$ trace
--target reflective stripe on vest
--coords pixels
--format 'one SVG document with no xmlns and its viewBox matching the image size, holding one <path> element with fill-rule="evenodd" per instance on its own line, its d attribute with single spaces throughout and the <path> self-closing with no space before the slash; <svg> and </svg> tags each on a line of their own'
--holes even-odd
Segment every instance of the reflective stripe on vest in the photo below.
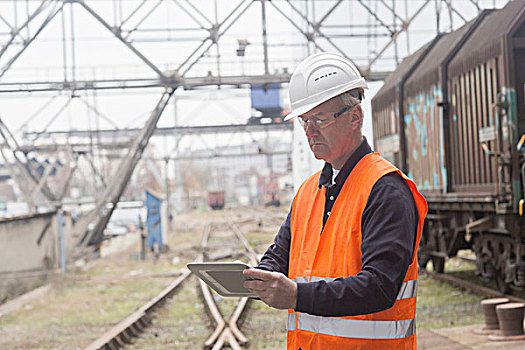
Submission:
<svg viewBox="0 0 525 350">
<path fill-rule="evenodd" d="M 418 281 L 416 280 L 410 280 L 408 281 L 403 283 L 398 294 L 397 299 L 398 300 L 415 297 L 417 297 L 417 285 Z"/>
<path fill-rule="evenodd" d="M 362 216 L 372 189 L 379 179 L 387 174 L 397 172 L 407 183 L 416 203 L 418 218 L 418 225 L 415 247 L 419 246 L 427 205 L 425 199 L 417 190 L 415 184 L 390 163 L 382 158 L 375 152 L 363 157 L 354 168 L 342 188 L 328 220 L 323 224 L 326 189 L 318 187 L 320 171 L 313 175 L 303 183 L 295 196 L 291 211 L 290 222 L 291 239 L 290 244 L 289 277 L 299 282 L 322 281 L 330 282 L 340 278 L 347 278 L 358 275 L 362 268 Z M 315 316 L 289 310 L 290 315 L 295 312 L 298 316 L 290 316 L 290 327 L 295 323 L 295 329 L 288 332 L 288 349 L 295 350 L 299 348 L 307 349 L 313 347 L 324 350 L 355 349 L 385 349 L 398 350 L 415 349 L 417 345 L 415 318 L 416 314 L 417 274 L 417 254 L 414 252 L 402 285 L 398 292 L 391 296 L 396 302 L 388 309 L 364 315 L 337 317 Z"/>
<path fill-rule="evenodd" d="M 410 298 L 417 297 L 417 280 L 410 280 L 403 283 L 396 299 L 397 300 L 405 299 Z M 312 277 L 310 282 L 314 282 L 322 280 L 329 282 L 333 281 L 337 278 L 335 278 Z M 309 282 L 309 277 L 297 277 L 293 280 L 296 282 Z"/>
<path fill-rule="evenodd" d="M 414 335 L 416 330 L 416 323 L 414 319 L 395 321 L 371 321 L 347 319 L 309 315 L 302 312 L 299 316 L 299 320 L 297 329 L 328 335 L 349 338 L 376 339 L 394 339 L 405 338 Z M 289 313 L 288 318 L 287 327 L 288 331 L 294 331 L 297 317 L 297 313 Z"/>
<path fill-rule="evenodd" d="M 288 315 L 287 326 L 287 330 L 290 331 L 295 331 L 296 329 L 297 313 L 289 313 Z"/>
</svg>

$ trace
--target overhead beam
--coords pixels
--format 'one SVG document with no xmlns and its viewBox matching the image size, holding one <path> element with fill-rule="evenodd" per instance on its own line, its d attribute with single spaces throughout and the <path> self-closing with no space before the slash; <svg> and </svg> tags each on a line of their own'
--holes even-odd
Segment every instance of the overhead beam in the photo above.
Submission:
<svg viewBox="0 0 525 350">
<path fill-rule="evenodd" d="M 247 86 L 255 84 L 288 83 L 292 74 L 284 72 L 279 74 L 261 75 L 219 76 L 192 77 L 184 78 L 180 81 L 163 81 L 159 79 L 125 79 L 91 80 L 63 81 L 48 81 L 8 82 L 0 83 L 0 93 L 40 92 L 61 91 L 100 90 L 141 88 L 152 88 L 165 87 L 174 88 L 181 86 L 186 90 L 196 89 L 211 86 Z M 360 68 L 365 78 L 369 81 L 378 81 L 383 80 L 392 72 L 388 71 L 376 71 L 368 72 L 364 69 Z"/>
<path fill-rule="evenodd" d="M 142 129 L 138 132 L 128 153 L 120 162 L 116 173 L 112 178 L 111 182 L 105 187 L 104 191 L 98 199 L 94 209 L 84 217 L 82 223 L 77 222 L 75 229 L 82 233 L 82 238 L 78 244 L 80 246 L 94 245 L 96 246 L 102 241 L 103 235 L 103 231 L 107 224 L 116 206 L 130 179 L 132 174 L 144 151 L 156 127 L 156 125 L 175 90 L 167 90 L 163 94 L 152 112 L 150 117 Z M 86 230 L 90 222 L 98 217 L 93 230 Z M 106 208 L 109 203 L 110 208 Z"/>
<path fill-rule="evenodd" d="M 383 47 L 369 63 L 368 67 L 363 72 L 370 72 L 373 64 L 383 55 L 390 45 L 394 43 L 399 35 L 408 29 L 408 28 L 412 22 L 422 11 L 431 0 L 423 0 L 425 1 L 411 17 L 403 23 L 401 29 L 392 34 L 390 41 L 385 45 Z"/>
<path fill-rule="evenodd" d="M 40 185 L 41 176 L 32 161 L 32 160 L 27 157 L 27 154 L 17 152 L 16 150 L 19 146 L 18 142 L 13 135 L 5 123 L 0 118 L 0 136 L 4 139 L 4 143 L 9 151 L 10 156 L 14 159 L 22 179 L 24 179 L 25 183 L 20 183 L 17 185 L 26 187 L 29 186 L 39 186 L 39 191 L 31 194 L 33 198 L 35 193 L 40 193 L 48 200 L 54 201 L 56 198 L 45 182 L 45 181 Z M 5 157 L 3 150 L 2 146 L 2 155 L 7 165 L 9 162 Z"/>
<path fill-rule="evenodd" d="M 0 50 L 0 59 L 13 42 L 17 36 L 20 36 L 23 41 L 26 41 L 27 39 L 21 36 L 21 31 L 27 27 L 35 17 L 37 17 L 44 9 L 52 3 L 48 2 L 46 5 L 47 0 L 43 0 L 37 8 L 32 14 L 28 16 L 27 20 L 20 26 L 16 28 L 9 23 L 1 16 L 0 17 L 4 23 L 10 27 L 11 31 L 11 38 L 7 42 L 3 44 L 3 46 Z"/>
<path fill-rule="evenodd" d="M 129 42 L 121 35 L 120 28 L 114 28 L 108 23 L 95 11 L 83 1 L 75 1 L 80 5 L 89 13 L 101 24 L 107 29 L 137 56 L 148 66 L 155 72 L 159 75 L 160 79 L 167 80 L 168 78 L 163 71 L 162 71 L 151 61 L 147 57 Z"/>
<path fill-rule="evenodd" d="M 17 150 L 24 153 L 34 152 L 45 153 L 55 153 L 60 151 L 72 149 L 71 150 L 73 153 L 82 154 L 91 152 L 93 147 L 95 146 L 100 149 L 125 149 L 131 146 L 132 141 L 131 139 L 128 141 L 105 141 L 104 143 L 98 142 L 94 144 L 90 143 L 50 143 L 34 145 L 20 145 Z"/>
<path fill-rule="evenodd" d="M 12 57 L 10 59 L 0 70 L 0 77 L 1 79 L 10 68 L 13 64 L 25 51 L 31 44 L 39 35 L 43 30 L 63 8 L 63 4 L 58 2 L 53 3 L 53 7 L 50 12 L 46 18 L 34 34 L 34 35 L 29 38 L 23 42 L 22 48 Z M 6 45 L 3 49 L 7 49 Z M 54 7 L 59 5 L 59 7 L 57 8 Z"/>
<path fill-rule="evenodd" d="M 257 124 L 238 124 L 226 125 L 204 126 L 159 127 L 155 128 L 154 135 L 159 136 L 176 136 L 214 134 L 226 133 L 247 132 L 292 131 L 294 125 L 290 122 L 283 122 L 279 123 Z M 64 137 L 91 137 L 115 139 L 116 138 L 127 138 L 134 137 L 138 134 L 139 129 L 133 128 L 128 129 L 121 129 L 117 130 L 113 129 L 91 130 L 48 131 L 46 132 L 26 132 L 22 134 L 24 138 L 33 139 L 36 135 L 40 139 Z"/>
<path fill-rule="evenodd" d="M 181 64 L 177 70 L 182 78 L 191 70 L 191 69 L 210 49 L 214 44 L 217 48 L 219 40 L 242 15 L 242 14 L 246 12 L 253 2 L 243 0 L 230 12 L 222 22 L 218 23 L 217 22 L 209 29 L 210 35 L 202 41 L 196 50 L 191 53 L 185 61 Z M 196 55 L 207 41 L 210 41 L 207 47 L 197 56 Z M 192 58 L 193 58 L 193 62 L 189 63 Z"/>
<path fill-rule="evenodd" d="M 185 78 L 180 81 L 175 80 L 171 81 L 165 81 L 156 78 L 146 79 L 115 79 L 64 81 L 38 81 L 30 82 L 0 83 L 0 93 L 5 92 L 27 92 L 50 91 L 59 91 L 68 90 L 72 91 L 83 90 L 125 89 L 132 88 L 147 88 L 164 87 L 175 88 L 182 86 L 185 90 L 208 86 L 233 85 L 235 86 L 242 85 L 276 83 L 284 83 L 289 81 L 291 75 L 287 73 L 280 74 L 253 76 L 222 76 L 218 77 L 212 76 Z"/>
<path fill-rule="evenodd" d="M 171 157 L 167 157 L 163 158 L 159 157 L 154 158 L 144 157 L 142 158 L 158 161 L 172 160 L 172 161 L 195 160 L 206 160 L 220 158 L 234 158 L 249 157 L 262 156 L 285 155 L 291 155 L 293 150 L 289 149 L 284 151 L 275 151 L 253 152 L 225 154 L 218 153 L 214 154 L 202 154 L 196 155 L 192 154 L 188 155 L 183 155 Z"/>
</svg>

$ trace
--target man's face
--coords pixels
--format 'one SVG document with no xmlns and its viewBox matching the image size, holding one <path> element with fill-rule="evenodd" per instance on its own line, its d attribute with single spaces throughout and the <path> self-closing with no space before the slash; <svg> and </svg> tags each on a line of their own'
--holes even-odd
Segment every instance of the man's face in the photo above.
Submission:
<svg viewBox="0 0 525 350">
<path fill-rule="evenodd" d="M 306 130 L 306 134 L 310 148 L 317 159 L 322 159 L 340 169 L 348 157 L 361 141 L 361 135 L 359 126 L 361 115 L 361 111 L 360 106 L 356 106 L 340 115 L 335 121 L 322 129 L 313 122 L 309 122 Z M 337 96 L 325 102 L 299 117 L 308 118 L 329 119 L 333 118 L 334 113 L 339 112 L 344 106 Z M 355 119 L 359 116 L 359 120 Z"/>
</svg>

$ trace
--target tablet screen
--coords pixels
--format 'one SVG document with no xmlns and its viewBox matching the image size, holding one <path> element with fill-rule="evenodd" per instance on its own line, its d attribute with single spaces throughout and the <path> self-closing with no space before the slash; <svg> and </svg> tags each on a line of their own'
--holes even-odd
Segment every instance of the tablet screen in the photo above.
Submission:
<svg viewBox="0 0 525 350">
<path fill-rule="evenodd" d="M 251 292 L 243 287 L 244 281 L 249 279 L 242 274 L 243 270 L 250 267 L 242 262 L 210 262 L 208 263 L 188 263 L 188 268 L 219 294 L 223 296 L 235 296 L 244 297 L 242 296 L 257 298 L 256 294 Z"/>
<path fill-rule="evenodd" d="M 249 292 L 243 287 L 243 282 L 247 279 L 242 273 L 242 271 L 220 270 L 211 271 L 211 270 L 206 273 L 215 279 L 220 281 L 224 288 L 233 293 L 245 293 Z"/>
</svg>

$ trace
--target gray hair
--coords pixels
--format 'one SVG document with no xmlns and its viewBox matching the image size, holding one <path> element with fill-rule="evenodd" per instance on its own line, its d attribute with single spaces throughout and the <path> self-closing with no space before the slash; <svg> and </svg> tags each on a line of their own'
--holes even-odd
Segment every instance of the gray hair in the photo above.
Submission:
<svg viewBox="0 0 525 350">
<path fill-rule="evenodd" d="M 339 97 L 342 103 L 346 106 L 350 106 L 358 104 L 360 104 L 362 99 L 364 98 L 364 89 L 362 88 L 357 88 L 345 92 L 339 95 Z"/>
<path fill-rule="evenodd" d="M 357 88 L 345 92 L 339 95 L 340 100 L 344 105 L 345 106 L 353 106 L 361 103 L 361 101 L 364 97 L 364 89 L 362 88 Z M 363 120 L 365 118 L 361 118 L 360 128 L 362 128 Z"/>
</svg>

